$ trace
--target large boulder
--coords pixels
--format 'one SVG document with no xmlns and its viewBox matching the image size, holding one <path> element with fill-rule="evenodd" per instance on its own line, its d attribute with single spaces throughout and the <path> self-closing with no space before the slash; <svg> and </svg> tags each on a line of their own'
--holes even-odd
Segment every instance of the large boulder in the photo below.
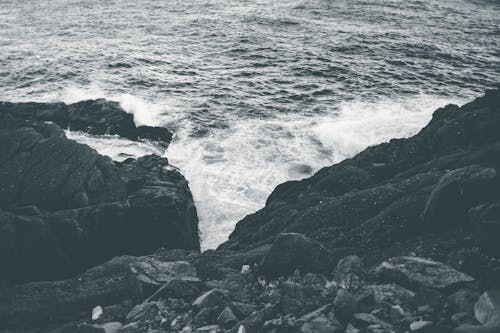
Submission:
<svg viewBox="0 0 500 333">
<path fill-rule="evenodd" d="M 469 283 L 473 282 L 474 278 L 464 273 L 458 271 L 440 262 L 428 259 L 416 257 L 394 257 L 382 263 L 377 270 L 378 275 L 383 279 L 389 282 L 394 282 L 412 289 L 417 289 L 422 287 L 440 290 L 451 290 Z"/>
<path fill-rule="evenodd" d="M 270 277 L 289 274 L 298 269 L 304 272 L 323 272 L 329 269 L 331 259 L 327 250 L 317 241 L 297 233 L 283 233 L 278 236 L 274 242 L 266 255 L 262 260 L 259 267 L 263 274 Z"/>
<path fill-rule="evenodd" d="M 499 195 L 498 184 L 496 181 L 496 171 L 492 168 L 486 168 L 476 165 L 466 167 L 454 170 L 443 176 L 430 195 L 423 214 L 423 218 L 427 228 L 439 231 L 455 226 L 459 226 L 467 221 L 467 213 L 468 209 L 478 204 L 489 200 Z"/>
<path fill-rule="evenodd" d="M 0 280 L 17 283 L 29 281 L 66 278 L 118 255 L 127 254 L 142 255 L 150 253 L 161 247 L 199 250 L 198 221 L 192 197 L 186 180 L 176 169 L 170 166 L 167 159 L 152 155 L 117 163 L 101 155 L 86 145 L 67 139 L 61 129 L 54 123 L 50 124 L 36 120 L 16 118 L 0 112 L 0 229 L 0 264 L 3 268 L 0 272 Z M 44 119 L 59 114 L 55 106 L 39 116 Z"/>
</svg>

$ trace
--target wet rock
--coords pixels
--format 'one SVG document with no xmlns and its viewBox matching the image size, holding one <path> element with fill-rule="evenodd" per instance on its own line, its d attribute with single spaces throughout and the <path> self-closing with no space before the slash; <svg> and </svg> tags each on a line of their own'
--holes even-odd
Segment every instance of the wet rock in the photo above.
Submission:
<svg viewBox="0 0 500 333">
<path fill-rule="evenodd" d="M 134 286 L 134 293 L 140 301 L 153 295 L 157 297 L 160 293 L 165 299 L 171 297 L 176 298 L 193 297 L 198 294 L 201 290 L 202 283 L 197 276 L 196 269 L 190 263 L 183 261 L 164 262 L 153 258 L 149 258 L 139 262 L 133 263 L 129 265 L 131 275 L 131 279 Z"/>
<path fill-rule="evenodd" d="M 304 272 L 323 272 L 328 269 L 330 257 L 327 250 L 318 242 L 303 235 L 296 233 L 285 233 L 279 235 L 274 242 L 266 255 L 263 259 L 259 266 L 261 272 L 265 275 L 270 277 L 289 274 L 298 269 Z"/>
<path fill-rule="evenodd" d="M 442 263 L 428 259 L 413 257 L 396 257 L 384 262 L 378 267 L 377 271 L 380 277 L 385 280 L 390 282 L 394 282 L 407 287 L 412 288 L 426 287 L 428 288 L 448 290 L 459 287 L 475 280 L 468 275 L 458 271 Z"/>
<path fill-rule="evenodd" d="M 489 290 L 482 294 L 475 305 L 474 310 L 475 316 L 478 321 L 485 326 L 490 327 L 495 327 L 500 330 L 500 290 Z"/>
</svg>

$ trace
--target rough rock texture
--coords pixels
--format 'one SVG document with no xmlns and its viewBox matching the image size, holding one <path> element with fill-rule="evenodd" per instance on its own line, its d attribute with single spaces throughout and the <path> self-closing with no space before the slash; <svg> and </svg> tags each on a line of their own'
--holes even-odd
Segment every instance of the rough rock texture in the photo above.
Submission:
<svg viewBox="0 0 500 333">
<path fill-rule="evenodd" d="M 500 191 L 498 171 L 500 167 L 500 89 L 487 91 L 485 95 L 461 107 L 450 105 L 435 111 L 431 122 L 416 135 L 407 139 L 398 139 L 368 148 L 354 157 L 332 166 L 321 169 L 312 177 L 279 185 L 270 196 L 264 208 L 240 221 L 227 242 L 221 245 L 221 249 L 246 250 L 272 243 L 280 233 L 297 232 L 319 241 L 332 252 L 335 259 L 348 254 L 359 254 L 368 263 L 375 263 L 390 256 L 413 253 L 419 256 L 450 262 L 460 257 L 466 271 L 478 271 L 482 265 L 489 266 L 485 258 L 467 259 L 471 256 L 483 256 L 477 247 L 487 248 L 490 254 L 496 254 L 498 247 L 493 240 L 493 233 L 498 231 L 497 216 L 491 205 L 500 199 Z M 477 224 L 471 217 L 470 210 L 475 210 Z"/>
<path fill-rule="evenodd" d="M 500 259 L 496 257 L 499 194 L 498 172 L 500 164 L 500 91 L 495 90 L 462 107 L 450 106 L 436 111 L 430 124 L 413 138 L 397 140 L 370 148 L 351 159 L 322 170 L 309 179 L 281 184 L 270 197 L 264 209 L 240 221 L 230 240 L 218 249 L 202 253 L 184 250 L 160 250 L 144 257 L 121 257 L 91 269 L 77 277 L 57 282 L 34 282 L 0 289 L 0 331 L 82 333 L 87 329 L 124 326 L 119 332 L 177 333 L 202 332 L 259 333 L 340 332 L 352 333 L 427 332 L 499 332 L 497 313 L 500 284 Z M 149 158 L 141 162 L 126 161 L 115 168 L 128 191 L 142 192 L 144 175 L 162 173 Z M 139 281 L 157 288 L 180 267 L 187 267 L 188 275 L 200 278 L 199 290 L 180 284 L 175 293 L 160 293 L 162 287 L 152 296 L 136 292 L 138 277 L 147 274 Z M 35 206 L 14 207 L 18 215 L 37 216 L 48 212 Z M 149 206 L 134 219 L 158 212 L 158 206 Z M 60 134 L 55 128 L 41 125 L 37 132 Z M 91 320 L 92 311 L 100 305 L 104 313 L 96 320 Z"/>
<path fill-rule="evenodd" d="M 451 289 L 456 288 L 474 281 L 472 277 L 456 270 L 442 263 L 428 259 L 413 257 L 396 257 L 385 261 L 378 267 L 377 272 L 381 278 L 390 282 L 395 282 L 401 285 L 417 289 L 421 287 L 436 289 Z"/>
<path fill-rule="evenodd" d="M 0 241 L 0 281 L 19 282 L 68 277 L 118 255 L 127 254 L 141 255 L 153 252 L 160 247 L 173 248 L 199 249 L 198 231 L 196 210 L 186 181 L 180 173 L 169 165 L 166 159 L 156 156 L 148 156 L 116 163 L 87 146 L 68 139 L 58 125 L 33 119 L 61 121 L 60 114 L 68 116 L 74 112 L 91 123 L 99 113 L 99 122 L 111 128 L 121 128 L 124 120 L 129 119 L 133 128 L 133 119 L 115 104 L 102 101 L 84 103 L 73 106 L 37 104 L 0 103 Z M 86 111 L 85 104 L 91 108 Z"/>
<path fill-rule="evenodd" d="M 56 123 L 61 127 L 97 135 L 107 134 L 112 135 L 116 135 L 133 140 L 144 139 L 148 139 L 158 141 L 167 146 L 170 142 L 173 134 L 163 127 L 135 126 L 133 115 L 125 112 L 120 106 L 119 103 L 102 99 L 77 102 L 73 104 L 57 103 L 20 103 L 0 102 L 0 114 L 9 116 L 15 119 L 29 120 L 34 121 L 48 121 Z"/>
</svg>

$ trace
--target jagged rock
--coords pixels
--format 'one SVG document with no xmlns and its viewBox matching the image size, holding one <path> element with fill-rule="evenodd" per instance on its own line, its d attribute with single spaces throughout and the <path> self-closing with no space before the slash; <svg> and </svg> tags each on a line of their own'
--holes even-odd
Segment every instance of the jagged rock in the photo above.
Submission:
<svg viewBox="0 0 500 333">
<path fill-rule="evenodd" d="M 285 282 L 281 284 L 280 292 L 281 296 L 280 301 L 283 313 L 296 315 L 300 315 L 319 307 L 324 300 L 323 296 L 322 298 L 323 289 L 315 286 L 307 286 L 291 282 Z"/>
<path fill-rule="evenodd" d="M 52 121 L 62 127 L 98 135 L 108 134 L 113 135 L 118 135 L 132 140 L 147 139 L 158 141 L 167 146 L 172 138 L 172 133 L 165 128 L 159 127 L 141 126 L 137 127 L 134 122 L 133 115 L 128 113 L 122 109 L 119 103 L 102 99 L 89 100 L 67 105 L 63 103 L 18 103 L 0 102 L 0 114 L 4 115 L 8 114 L 12 117 L 25 120 L 38 121 Z"/>
<path fill-rule="evenodd" d="M 192 304 L 192 306 L 200 310 L 206 308 L 221 307 L 221 308 L 225 306 L 229 303 L 228 292 L 224 290 L 220 289 L 212 289 L 197 298 Z"/>
<path fill-rule="evenodd" d="M 500 202 L 496 202 L 494 203 L 481 205 L 473 208 L 469 211 L 469 215 L 473 224 L 476 228 L 476 234 L 479 246 L 480 246 L 489 254 L 498 258 L 500 258 L 500 243 L 498 240 L 500 236 Z"/>
<path fill-rule="evenodd" d="M 42 131 L 45 127 L 36 122 L 19 121 L 12 123 L 2 123 L 0 133 L 0 155 L 0 209 L 0 265 L 6 269 L 0 270 L 0 280 L 19 283 L 35 280 L 49 280 L 73 276 L 92 266 L 99 264 L 115 256 L 126 253 L 140 255 L 151 253 L 159 247 L 199 249 L 196 211 L 185 179 L 175 170 L 167 169 L 168 161 L 162 157 L 147 156 L 121 163 L 115 163 L 87 146 L 65 138 L 64 133 Z"/>
<path fill-rule="evenodd" d="M 343 333 L 344 329 L 341 324 L 337 322 L 332 320 L 325 315 L 321 315 L 302 325 L 301 330 L 302 333 Z"/>
<path fill-rule="evenodd" d="M 489 290 L 481 295 L 479 299 L 475 305 L 474 310 L 475 316 L 478 321 L 485 326 L 490 327 L 495 327 L 500 331 L 500 290 Z"/>
<path fill-rule="evenodd" d="M 238 323 L 238 319 L 233 312 L 230 307 L 226 307 L 220 314 L 217 319 L 217 323 L 222 327 L 228 329 L 232 327 Z"/>
<path fill-rule="evenodd" d="M 197 275 L 196 270 L 189 262 L 182 261 L 165 262 L 152 258 L 143 261 L 130 264 L 129 267 L 131 274 L 131 278 L 135 287 L 134 292 L 138 299 L 142 300 L 153 295 L 157 297 L 160 293 L 166 298 L 172 297 L 176 298 L 193 297 L 201 291 L 201 282 Z"/>
<path fill-rule="evenodd" d="M 443 176 L 430 195 L 423 214 L 424 221 L 428 227 L 438 231 L 465 223 L 467 220 L 467 213 L 468 209 L 480 203 L 495 197 L 497 191 L 496 178 L 496 171 L 492 168 L 486 168 L 476 165 L 466 167 L 454 170 Z"/>
<path fill-rule="evenodd" d="M 328 252 L 320 243 L 303 235 L 295 233 L 285 233 L 279 235 L 274 242 L 266 255 L 263 259 L 259 266 L 261 272 L 265 275 L 269 277 L 289 274 L 298 269 L 304 272 L 323 272 L 328 268 L 330 259 Z"/>
<path fill-rule="evenodd" d="M 395 257 L 384 262 L 378 267 L 377 271 L 380 277 L 385 280 L 391 282 L 395 282 L 401 285 L 411 288 L 427 287 L 428 288 L 449 290 L 474 281 L 474 279 L 466 274 L 458 271 L 442 263 L 428 259 L 413 257 Z"/>
<path fill-rule="evenodd" d="M 357 307 L 356 301 L 354 296 L 345 289 L 340 289 L 337 294 L 333 302 L 335 310 L 335 316 L 341 323 L 345 324 L 349 322 L 353 316 L 356 311 Z"/>
<path fill-rule="evenodd" d="M 147 302 L 136 305 L 129 313 L 126 318 L 128 323 L 129 322 L 144 320 L 150 320 L 154 318 L 158 315 L 160 311 L 160 307 L 157 302 Z"/>
<path fill-rule="evenodd" d="M 407 289 L 396 284 L 386 284 L 382 285 L 368 285 L 361 289 L 356 296 L 356 301 L 360 310 L 367 312 L 372 311 L 374 308 L 382 303 L 393 305 L 400 305 L 407 306 L 413 303 L 415 297 L 415 293 Z"/>
<path fill-rule="evenodd" d="M 459 312 L 474 313 L 474 308 L 475 303 L 480 295 L 477 291 L 472 290 L 468 289 L 461 289 L 447 297 L 447 301 L 448 301 L 450 305 L 455 311 Z"/>
</svg>

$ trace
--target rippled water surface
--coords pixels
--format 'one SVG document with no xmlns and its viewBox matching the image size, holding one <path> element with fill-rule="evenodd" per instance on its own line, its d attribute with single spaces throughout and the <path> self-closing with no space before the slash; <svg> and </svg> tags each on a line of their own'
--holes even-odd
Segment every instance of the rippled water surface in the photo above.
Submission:
<svg viewBox="0 0 500 333">
<path fill-rule="evenodd" d="M 500 4 L 494 0 L 430 0 L 426 1 L 406 0 L 219 1 L 99 0 L 0 0 L 0 99 L 15 101 L 74 101 L 100 97 L 118 100 L 127 111 L 133 112 L 138 123 L 167 126 L 177 134 L 166 155 L 188 178 L 198 208 L 204 248 L 214 247 L 227 237 L 237 220 L 261 207 L 267 196 L 278 183 L 307 176 L 319 168 L 352 155 L 369 145 L 397 137 L 411 136 L 429 120 L 433 110 L 450 102 L 463 103 L 496 84 L 500 73 Z M 162 151 L 148 143 L 133 143 L 111 137 L 91 137 L 77 132 L 67 134 L 117 159 Z"/>
</svg>

